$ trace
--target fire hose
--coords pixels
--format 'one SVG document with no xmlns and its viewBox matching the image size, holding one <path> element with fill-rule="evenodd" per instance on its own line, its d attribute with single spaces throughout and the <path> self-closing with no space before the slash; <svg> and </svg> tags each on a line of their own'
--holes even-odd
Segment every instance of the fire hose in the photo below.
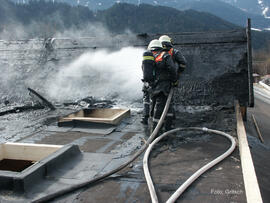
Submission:
<svg viewBox="0 0 270 203">
<path fill-rule="evenodd" d="M 208 132 L 213 133 L 224 136 L 230 140 L 232 144 L 230 148 L 223 154 L 204 166 L 191 176 L 187 181 L 182 184 L 172 196 L 168 199 L 167 203 L 175 202 L 178 198 L 190 184 L 196 180 L 199 176 L 212 167 L 221 161 L 232 153 L 236 145 L 233 137 L 225 133 L 220 131 L 203 128 L 192 127 L 186 128 L 180 128 L 174 129 L 164 133 L 156 139 L 155 138 L 161 127 L 164 121 L 169 108 L 173 93 L 173 88 L 171 88 L 170 92 L 167 99 L 163 112 L 159 121 L 156 127 L 146 142 L 139 151 L 138 151 L 127 161 L 118 167 L 113 170 L 106 173 L 102 175 L 78 184 L 76 184 L 64 189 L 40 198 L 34 200 L 31 202 L 35 203 L 48 201 L 70 192 L 74 191 L 78 189 L 97 182 L 103 180 L 108 177 L 118 172 L 126 167 L 139 157 L 142 153 L 146 150 L 143 161 L 143 167 L 148 187 L 150 192 L 151 198 L 153 203 L 158 203 L 158 199 L 156 193 L 151 177 L 148 167 L 148 158 L 151 151 L 155 144 L 161 140 L 161 139 L 170 134 L 180 131 L 195 130 Z"/>
<path fill-rule="evenodd" d="M 149 146 L 146 151 L 143 160 L 143 168 L 145 175 L 146 180 L 150 194 L 152 202 L 153 203 L 158 203 L 158 200 L 154 185 L 149 171 L 148 163 L 148 159 L 152 149 L 156 143 L 158 143 L 160 140 L 169 135 L 175 133 L 179 131 L 191 131 L 189 130 L 202 131 L 212 133 L 223 136 L 230 140 L 231 144 L 231 147 L 224 153 L 198 170 L 183 183 L 166 202 L 167 203 L 172 203 L 176 201 L 179 197 L 185 190 L 187 188 L 201 175 L 208 170 L 231 154 L 234 150 L 236 146 L 236 143 L 234 138 L 230 135 L 226 133 L 219 131 L 206 128 L 192 127 L 188 127 L 186 128 L 178 128 L 168 131 L 164 133 L 153 141 Z"/>
</svg>

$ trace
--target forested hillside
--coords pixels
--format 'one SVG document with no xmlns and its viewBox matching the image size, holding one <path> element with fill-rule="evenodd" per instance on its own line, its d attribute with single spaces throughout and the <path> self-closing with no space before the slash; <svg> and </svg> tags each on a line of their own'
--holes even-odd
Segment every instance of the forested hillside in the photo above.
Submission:
<svg viewBox="0 0 270 203">
<path fill-rule="evenodd" d="M 16 4 L 11 2 L 7 0 L 1 0 L 0 15 L 0 31 L 18 26 L 24 26 L 35 25 L 35 27 L 40 29 L 40 33 L 32 33 L 33 30 L 28 30 L 30 36 L 33 37 L 32 34 L 40 34 L 44 33 L 45 29 L 51 28 L 55 30 L 55 31 L 69 28 L 72 26 L 80 27 L 86 23 L 95 21 L 94 13 L 86 7 L 80 6 L 73 7 L 67 4 L 63 3 L 57 3 L 47 2 L 43 0 L 39 1 L 32 1 L 28 4 Z"/>
<path fill-rule="evenodd" d="M 192 31 L 215 30 L 225 30 L 237 28 L 236 26 L 210 14 L 191 10 L 185 11 L 181 11 L 169 7 L 155 6 L 144 4 L 138 5 L 140 6 L 125 3 L 121 4 L 116 4 L 111 8 L 95 13 L 87 8 L 80 6 L 71 6 L 67 4 L 47 2 L 43 0 L 39 1 L 32 1 L 28 4 L 15 4 L 7 0 L 3 0 L 2 6 L 0 8 L 0 30 L 2 31 L 11 25 L 24 25 L 26 26 L 34 23 L 46 25 L 46 26 L 54 29 L 55 31 L 70 28 L 71 26 L 82 27 L 89 23 L 102 22 L 112 33 L 120 33 L 127 29 L 128 29 L 135 33 L 148 32 L 152 33 L 161 32 L 177 32 Z M 45 33 L 40 30 L 40 34 Z"/>
<path fill-rule="evenodd" d="M 111 31 L 116 32 L 121 32 L 126 29 L 129 29 L 134 32 L 139 33 L 145 32 L 149 33 L 168 32 L 182 32 L 214 30 L 225 30 L 234 29 L 238 27 L 217 17 L 207 13 L 199 12 L 192 10 L 185 11 L 181 11 L 169 7 L 157 6 L 153 6 L 146 4 L 142 4 L 138 6 L 130 4 L 115 4 L 114 6 L 106 10 L 98 12 L 97 18 L 101 20 Z"/>
<path fill-rule="evenodd" d="M 240 27 L 208 13 L 191 10 L 181 11 L 173 8 L 161 6 L 154 6 L 146 4 L 135 5 L 133 4 L 119 3 L 107 9 L 95 12 L 90 10 L 86 7 L 80 6 L 72 6 L 68 4 L 42 0 L 29 1 L 29 4 L 17 4 L 8 0 L 1 0 L 0 15 L 0 39 L 36 38 L 37 37 L 49 37 L 53 36 L 57 33 L 70 29 L 77 31 L 84 29 L 86 36 L 94 27 L 102 25 L 104 29 L 113 34 L 122 33 L 128 30 L 134 33 L 155 33 L 192 32 L 218 30 L 227 30 L 236 29 Z M 265 46 L 267 40 L 270 38 L 268 33 L 254 33 L 254 48 L 260 48 Z M 91 25 L 88 31 L 89 24 Z"/>
</svg>

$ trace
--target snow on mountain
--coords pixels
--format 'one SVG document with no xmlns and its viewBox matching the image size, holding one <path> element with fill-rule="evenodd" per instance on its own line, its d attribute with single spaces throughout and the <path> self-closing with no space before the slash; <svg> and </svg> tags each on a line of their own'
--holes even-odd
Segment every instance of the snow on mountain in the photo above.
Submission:
<svg viewBox="0 0 270 203">
<path fill-rule="evenodd" d="M 270 15 L 270 0 L 221 0 L 232 5 L 248 12 L 254 13 L 255 14 L 262 15 L 266 18 L 268 18 Z"/>
<path fill-rule="evenodd" d="M 144 3 L 155 5 L 167 6 L 177 8 L 184 4 L 196 2 L 213 2 L 213 0 L 164 0 L 166 1 L 158 0 L 48 0 L 46 1 L 59 2 L 63 2 L 68 3 L 72 5 L 77 5 L 86 6 L 93 10 L 104 9 L 105 9 L 112 6 L 113 4 L 118 3 L 127 3 L 136 4 L 138 5 Z M 245 11 L 255 14 L 262 15 L 267 18 L 270 17 L 270 0 L 216 0 L 216 2 L 222 1 L 242 10 Z M 11 0 L 17 3 L 27 3 L 30 1 L 28 0 Z"/>
<path fill-rule="evenodd" d="M 176 8 L 180 10 L 192 9 L 204 12 L 208 12 L 219 17 L 236 24 L 242 26 L 244 26 L 248 17 L 251 18 L 256 28 L 263 29 L 270 28 L 270 0 L 47 0 L 45 1 L 60 2 L 64 2 L 74 6 L 79 5 L 88 7 L 93 11 L 106 9 L 112 6 L 116 3 L 129 3 L 137 5 L 144 4 L 149 4 L 159 6 L 166 6 Z M 26 3 L 30 0 L 11 0 L 18 3 Z"/>
<path fill-rule="evenodd" d="M 265 1 L 261 0 L 258 0 L 258 4 L 259 4 L 262 10 L 262 13 L 265 18 L 270 18 L 269 15 L 269 3 Z"/>
</svg>

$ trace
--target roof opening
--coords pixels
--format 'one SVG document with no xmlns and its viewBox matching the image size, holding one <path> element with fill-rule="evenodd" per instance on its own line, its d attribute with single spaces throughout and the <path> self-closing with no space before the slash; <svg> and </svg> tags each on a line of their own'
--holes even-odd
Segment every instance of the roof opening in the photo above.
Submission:
<svg viewBox="0 0 270 203">
<path fill-rule="evenodd" d="M 22 160 L 6 159 L 4 159 L 0 161 L 0 170 L 11 171 L 16 172 L 20 172 L 27 168 L 36 162 L 32 161 L 24 160 Z"/>
<path fill-rule="evenodd" d="M 0 170 L 4 170 L 10 168 L 10 171 L 16 171 L 19 172 L 32 165 L 36 162 L 39 161 L 53 153 L 62 147 L 62 145 L 47 145 L 41 144 L 19 143 L 3 143 L 5 144 L 0 144 Z M 18 170 L 11 170 L 12 168 L 14 168 L 12 169 L 18 168 Z M 28 167 L 23 167 L 23 166 L 27 166 Z"/>
<path fill-rule="evenodd" d="M 42 144 L 20 143 L 5 143 L 0 145 L 0 182 L 3 184 L 0 184 L 0 189 L 4 189 L 22 192 L 26 191 L 28 189 L 33 187 L 38 181 L 42 181 L 48 172 L 52 171 L 56 168 L 59 167 L 68 161 L 81 154 L 78 145 L 50 145 Z"/>
</svg>

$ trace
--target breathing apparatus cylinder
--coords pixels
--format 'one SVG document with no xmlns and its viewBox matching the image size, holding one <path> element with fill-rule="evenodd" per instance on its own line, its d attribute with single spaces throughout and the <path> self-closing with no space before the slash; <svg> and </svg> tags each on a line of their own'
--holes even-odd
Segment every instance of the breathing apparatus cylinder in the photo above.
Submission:
<svg viewBox="0 0 270 203">
<path fill-rule="evenodd" d="M 143 58 L 142 66 L 143 74 L 143 81 L 146 82 L 152 82 L 154 81 L 155 69 L 155 59 L 153 53 L 150 51 L 146 51 L 145 53 L 144 51 Z"/>
</svg>

